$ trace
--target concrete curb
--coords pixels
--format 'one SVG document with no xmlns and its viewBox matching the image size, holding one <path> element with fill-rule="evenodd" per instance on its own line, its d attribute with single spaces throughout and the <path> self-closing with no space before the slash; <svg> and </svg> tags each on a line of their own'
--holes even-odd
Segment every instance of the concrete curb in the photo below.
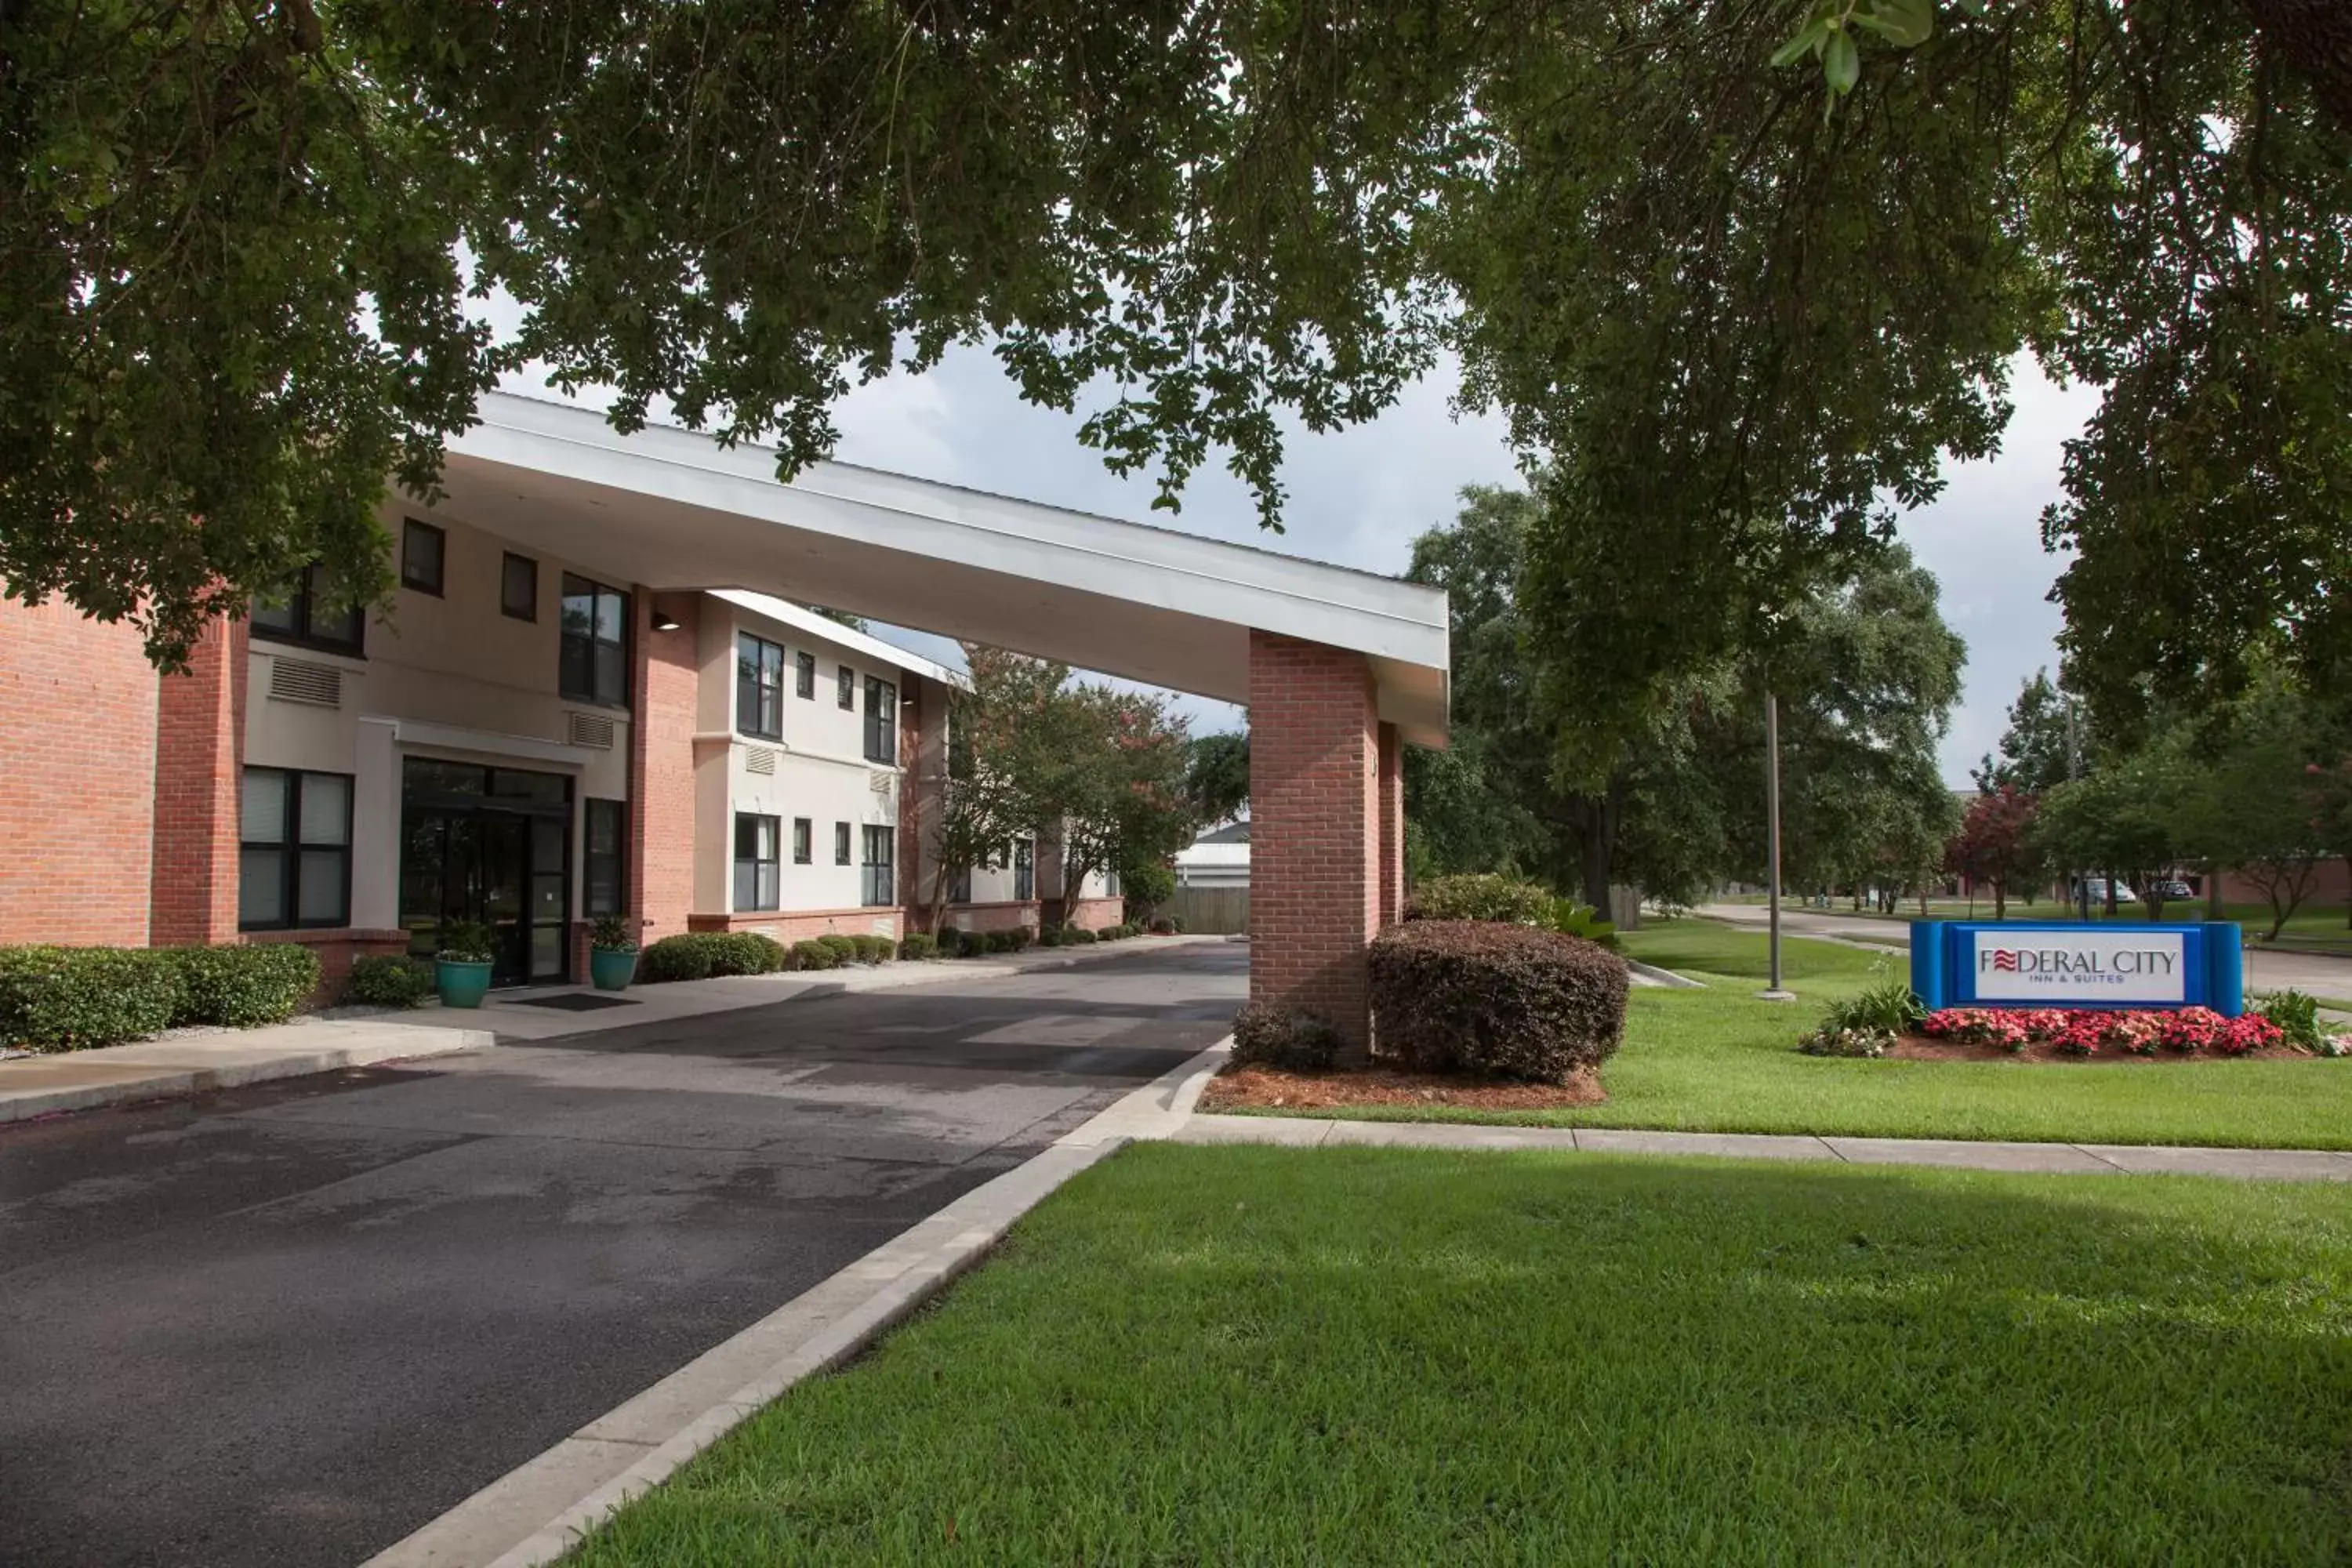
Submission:
<svg viewBox="0 0 2352 1568">
<path fill-rule="evenodd" d="M 536 1568 L 561 1556 L 620 1505 L 663 1481 L 688 1461 L 801 1381 L 842 1365 L 982 1259 L 1011 1226 L 1068 1180 L 1139 1137 L 1165 1137 L 1186 1122 L 1203 1085 L 1223 1062 L 1229 1039 L 1209 1048 L 1110 1106 L 1018 1167 L 980 1186 L 479 1491 L 368 1561 L 362 1568 Z"/>
<path fill-rule="evenodd" d="M 496 1038 L 489 1029 L 337 1021 L 271 1026 L 316 1035 L 332 1031 L 342 1038 L 277 1047 L 255 1040 L 269 1029 L 142 1043 L 19 1059 L 24 1065 L 43 1064 L 63 1076 L 93 1077 L 98 1080 L 9 1089 L 0 1072 L 0 1124 L 53 1114 L 182 1096 L 286 1079 L 489 1047 Z"/>
<path fill-rule="evenodd" d="M 1701 1133 L 1633 1129 L 1556 1128 L 1288 1117 L 1194 1115 L 1170 1136 L 1187 1143 L 1250 1143 L 1307 1148 L 1356 1145 L 1454 1150 L 1533 1149 L 1592 1153 L 1687 1155 L 2082 1174 L 2190 1174 L 2256 1180 L 2352 1182 L 2352 1152 L 1866 1138 L 1843 1135 Z"/>
<path fill-rule="evenodd" d="M 1706 989 L 1706 984 L 1662 967 L 1626 958 L 1626 965 L 1634 974 L 1645 977 L 1662 987 L 1684 989 Z"/>
</svg>

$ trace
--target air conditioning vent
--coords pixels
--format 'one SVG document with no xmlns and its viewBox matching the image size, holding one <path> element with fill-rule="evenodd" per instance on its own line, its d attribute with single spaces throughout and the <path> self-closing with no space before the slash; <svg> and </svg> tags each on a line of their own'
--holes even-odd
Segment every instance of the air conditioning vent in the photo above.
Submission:
<svg viewBox="0 0 2352 1568">
<path fill-rule="evenodd" d="M 745 768 L 748 773 L 772 776 L 776 770 L 776 753 L 773 750 L 759 747 L 751 747 L 746 749 Z"/>
<path fill-rule="evenodd" d="M 898 782 L 897 773 L 876 771 L 869 773 L 869 782 L 872 792 L 878 795 L 888 795 L 895 791 Z"/>
<path fill-rule="evenodd" d="M 340 707 L 341 670 L 335 667 L 275 656 L 272 659 L 269 696 L 274 700 L 329 707 Z"/>
<path fill-rule="evenodd" d="M 610 750 L 615 743 L 615 723 L 610 717 L 571 710 L 567 715 L 569 742 L 573 745 Z"/>
</svg>

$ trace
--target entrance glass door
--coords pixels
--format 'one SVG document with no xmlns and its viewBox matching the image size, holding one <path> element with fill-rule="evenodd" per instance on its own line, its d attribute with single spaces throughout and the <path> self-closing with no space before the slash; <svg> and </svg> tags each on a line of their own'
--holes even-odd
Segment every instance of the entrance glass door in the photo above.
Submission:
<svg viewBox="0 0 2352 1568">
<path fill-rule="evenodd" d="M 402 919 L 415 953 L 430 953 L 443 924 L 465 920 L 488 925 L 494 936 L 494 980 L 501 984 L 560 981 L 567 977 L 571 783 L 560 775 L 410 758 L 403 768 Z"/>
</svg>

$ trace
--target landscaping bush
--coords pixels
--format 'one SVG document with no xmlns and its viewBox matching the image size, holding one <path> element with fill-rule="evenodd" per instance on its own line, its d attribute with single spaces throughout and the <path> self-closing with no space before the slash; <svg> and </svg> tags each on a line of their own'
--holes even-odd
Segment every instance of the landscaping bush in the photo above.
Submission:
<svg viewBox="0 0 2352 1568">
<path fill-rule="evenodd" d="M 1010 938 L 1009 950 L 1016 952 L 1024 951 L 1032 943 L 1034 936 L 1032 930 L 1024 924 L 1007 929 L 1006 935 Z"/>
<path fill-rule="evenodd" d="M 711 973 L 712 952 L 706 942 L 696 933 L 679 933 L 656 940 L 641 950 L 635 976 L 638 984 L 658 984 L 705 979 Z"/>
<path fill-rule="evenodd" d="M 2206 1051 L 2234 1058 L 2282 1042 L 2281 1028 L 2258 1011 L 2230 1019 L 2200 1005 L 2164 1011 L 2107 1011 L 2085 1009 L 2010 1009 L 1948 1008 L 1927 1015 L 1917 1027 L 1927 1037 L 1956 1042 L 1997 1044 L 2016 1054 L 2031 1044 L 2048 1043 L 2063 1055 L 2078 1057 L 2120 1053 L 2155 1055 L 2160 1050 L 2184 1054 Z"/>
<path fill-rule="evenodd" d="M 813 939 L 835 955 L 837 965 L 856 962 L 858 954 L 856 940 L 852 937 L 837 933 L 830 933 Z"/>
<path fill-rule="evenodd" d="M 1042 928 L 1036 939 L 1041 947 L 1056 948 L 1065 945 L 1066 928 L 1056 926 Z"/>
<path fill-rule="evenodd" d="M 1602 918 L 1595 908 L 1570 899 L 1554 899 L 1542 922 L 1549 929 L 1595 942 L 1612 951 L 1619 951 L 1622 947 L 1613 922 Z"/>
<path fill-rule="evenodd" d="M 895 954 L 895 945 L 889 938 L 871 934 L 859 934 L 850 939 L 854 944 L 857 962 L 868 964 L 880 964 L 888 962 Z"/>
<path fill-rule="evenodd" d="M 0 1043 L 37 1051 L 64 1051 L 106 1046 L 150 1035 L 171 1026 L 181 1010 L 183 989 L 179 964 L 158 950 L 32 945 L 0 948 Z"/>
<path fill-rule="evenodd" d="M 1623 961 L 1590 942 L 1544 930 L 1499 922 L 1424 920 L 1393 926 L 1375 939 L 1370 950 L 1370 984 L 1375 1041 L 1381 1052 L 1419 1071 L 1456 1071 L 1534 1081 L 1564 1082 L 1579 1069 L 1591 1069 L 1616 1049 L 1622 1037 L 1630 979 Z"/>
<path fill-rule="evenodd" d="M 698 939 L 705 942 L 711 955 L 709 973 L 713 976 L 761 974 L 776 972 L 785 967 L 784 948 L 772 938 L 757 932 L 740 931 L 704 934 Z"/>
<path fill-rule="evenodd" d="M 1337 1027 L 1328 1018 L 1310 1011 L 1254 1003 L 1244 1006 L 1234 1020 L 1231 1060 L 1235 1067 L 1265 1067 L 1292 1071 L 1321 1071 L 1333 1067 L 1342 1041 Z"/>
<path fill-rule="evenodd" d="M 1156 935 L 1171 935 L 1181 933 L 1182 923 L 1173 915 L 1161 915 L 1151 920 L 1148 928 L 1150 933 Z"/>
<path fill-rule="evenodd" d="M 2269 995 L 2259 1005 L 2260 1014 L 2279 1029 L 2285 1042 L 2319 1053 L 2331 1040 L 2321 1026 L 2317 1003 L 2315 997 L 2293 988 Z"/>
<path fill-rule="evenodd" d="M 1007 930 L 997 930 L 985 933 L 984 951 L 992 953 L 1009 952 L 1014 950 L 1014 938 L 1013 932 Z"/>
<path fill-rule="evenodd" d="M 905 936 L 898 945 L 898 956 L 902 961 L 912 962 L 929 961 L 938 956 L 938 942 L 929 933 L 915 932 Z"/>
<path fill-rule="evenodd" d="M 838 967 L 842 960 L 835 949 L 822 939 L 806 939 L 794 943 L 792 950 L 802 971 L 824 971 Z"/>
<path fill-rule="evenodd" d="M 378 954 L 358 957 L 347 976 L 341 1000 L 345 1004 L 398 1008 L 416 1007 L 435 992 L 435 980 L 431 966 L 408 956 Z"/>
<path fill-rule="evenodd" d="M 1487 921 L 1533 925 L 1544 923 L 1551 914 L 1555 899 L 1539 885 L 1517 878 L 1490 873 L 1449 876 L 1432 879 L 1416 886 L 1404 919 L 1443 921 Z"/>
<path fill-rule="evenodd" d="M 281 1022 L 289 1017 L 319 987 L 321 965 L 314 951 L 288 942 L 247 945 L 162 949 L 159 953 L 178 970 L 181 994 L 173 1023 L 246 1027 Z"/>
<path fill-rule="evenodd" d="M 1097 934 L 1093 930 L 1074 924 L 1066 924 L 1062 927 L 1063 945 L 1086 945 L 1094 943 L 1098 940 Z"/>
</svg>

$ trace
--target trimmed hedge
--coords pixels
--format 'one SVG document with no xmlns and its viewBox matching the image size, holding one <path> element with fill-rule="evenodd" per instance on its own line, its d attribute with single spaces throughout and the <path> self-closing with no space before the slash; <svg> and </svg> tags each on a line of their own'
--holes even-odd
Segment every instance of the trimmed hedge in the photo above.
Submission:
<svg viewBox="0 0 2352 1568">
<path fill-rule="evenodd" d="M 345 1004 L 403 1008 L 416 1007 L 435 992 L 435 979 L 431 965 L 406 956 L 376 954 L 357 958 L 345 982 L 341 998 Z"/>
<path fill-rule="evenodd" d="M 797 968 L 805 971 L 823 971 L 838 967 L 842 961 L 834 948 L 816 939 L 804 939 L 793 944 L 792 951 L 797 963 Z"/>
<path fill-rule="evenodd" d="M 640 951 L 635 978 L 640 984 L 660 984 L 725 976 L 774 973 L 793 967 L 785 948 L 772 939 L 755 931 L 680 933 L 660 939 Z"/>
<path fill-rule="evenodd" d="M 938 942 L 929 933 L 913 932 L 903 938 L 898 946 L 898 956 L 901 961 L 911 962 L 929 961 L 938 956 Z"/>
<path fill-rule="evenodd" d="M 1533 925 L 1546 922 L 1554 900 L 1551 894 L 1537 883 L 1490 872 L 1433 878 L 1416 886 L 1403 919 L 1447 921 L 1497 921 Z"/>
<path fill-rule="evenodd" d="M 1334 1065 L 1342 1041 L 1337 1027 L 1328 1018 L 1310 1011 L 1253 1003 L 1244 1006 L 1234 1019 L 1231 1061 L 1234 1067 L 1260 1066 L 1295 1071 L 1328 1070 Z"/>
<path fill-rule="evenodd" d="M 1592 1068 L 1616 1049 L 1622 1037 L 1630 984 L 1624 961 L 1591 942 L 1558 932 L 1499 922 L 1422 920 L 1391 927 L 1374 940 L 1370 949 L 1370 987 L 1374 1037 L 1380 1051 L 1414 1070 L 1464 1073 L 1561 1083 L 1578 1070 Z"/>
<path fill-rule="evenodd" d="M 887 936 L 870 935 L 856 935 L 851 939 L 855 944 L 859 962 L 871 964 L 882 964 L 892 961 L 896 955 L 896 943 Z"/>
<path fill-rule="evenodd" d="M 319 959 L 310 949 L 292 943 L 257 943 L 218 947 L 142 949 L 37 945 L 0 948 L 0 1043 L 39 1051 L 65 1051 L 117 1044 L 179 1026 L 204 1025 L 243 1027 L 279 1022 L 292 1016 L 319 986 Z"/>
<path fill-rule="evenodd" d="M 321 964 L 316 953 L 307 947 L 286 942 L 246 945 L 156 950 L 177 968 L 183 995 L 173 1023 L 247 1027 L 280 1022 L 291 1016 L 320 986 Z"/>
</svg>

